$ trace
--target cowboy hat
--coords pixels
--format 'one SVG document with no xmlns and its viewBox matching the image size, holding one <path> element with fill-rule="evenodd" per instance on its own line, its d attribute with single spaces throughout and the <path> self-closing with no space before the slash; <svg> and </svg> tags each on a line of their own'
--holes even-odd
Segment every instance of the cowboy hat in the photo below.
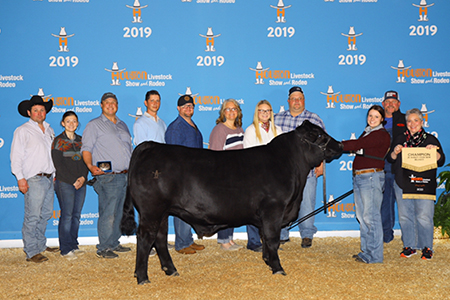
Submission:
<svg viewBox="0 0 450 300">
<path fill-rule="evenodd" d="M 47 113 L 50 111 L 53 105 L 53 100 L 48 100 L 50 101 L 45 102 L 41 96 L 35 95 L 29 100 L 24 100 L 18 104 L 18 110 L 21 115 L 25 117 L 29 117 L 28 112 L 26 111 L 30 111 L 32 106 L 37 105 L 41 105 L 45 107 Z"/>
</svg>

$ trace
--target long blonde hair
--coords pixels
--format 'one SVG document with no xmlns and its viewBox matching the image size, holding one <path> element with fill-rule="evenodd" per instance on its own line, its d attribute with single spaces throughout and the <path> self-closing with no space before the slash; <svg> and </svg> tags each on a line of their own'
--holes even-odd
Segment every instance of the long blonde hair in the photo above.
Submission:
<svg viewBox="0 0 450 300">
<path fill-rule="evenodd" d="M 258 111 L 260 105 L 265 104 L 269 106 L 271 111 L 270 112 L 270 125 L 271 129 L 274 134 L 274 138 L 275 136 L 276 138 L 277 134 L 276 128 L 274 122 L 274 116 L 272 107 L 269 101 L 267 100 L 262 100 L 257 103 L 255 109 L 253 121 L 253 124 L 255 128 L 256 136 L 260 142 L 261 143 L 262 143 L 262 139 L 260 129 L 260 124 Z"/>
<path fill-rule="evenodd" d="M 234 126 L 238 127 L 242 127 L 242 118 L 243 116 L 242 111 L 238 102 L 234 99 L 230 98 L 231 99 L 226 99 L 222 104 L 222 106 L 219 113 L 219 117 L 216 121 L 216 124 L 223 123 L 226 121 L 225 114 L 225 109 L 226 103 L 231 102 L 234 104 L 237 109 L 238 114 L 234 122 Z"/>
</svg>

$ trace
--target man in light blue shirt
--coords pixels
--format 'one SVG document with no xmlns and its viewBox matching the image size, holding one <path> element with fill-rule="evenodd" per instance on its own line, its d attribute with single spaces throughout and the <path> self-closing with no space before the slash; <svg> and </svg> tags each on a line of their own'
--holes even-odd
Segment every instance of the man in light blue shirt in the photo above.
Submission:
<svg viewBox="0 0 450 300">
<path fill-rule="evenodd" d="M 146 93 L 145 98 L 144 104 L 147 109 L 145 113 L 135 121 L 133 128 L 134 140 L 134 144 L 136 146 L 145 141 L 153 141 L 161 143 L 165 143 L 165 134 L 167 126 L 163 120 L 157 116 L 161 103 L 161 97 L 158 91 L 154 90 L 151 90 Z M 154 248 L 151 249 L 150 256 L 156 255 L 156 252 Z M 171 249 L 175 247 L 173 245 L 168 243 L 168 248 Z"/>
<path fill-rule="evenodd" d="M 161 98 L 159 92 L 155 90 L 151 90 L 146 93 L 144 103 L 147 109 L 143 116 L 142 116 L 135 121 L 133 128 L 134 139 L 134 143 L 136 146 L 145 141 L 153 141 L 161 143 L 165 143 L 165 132 L 167 128 L 165 122 L 156 115 L 160 107 L 161 102 Z"/>
<path fill-rule="evenodd" d="M 18 109 L 21 115 L 31 119 L 15 130 L 11 147 L 11 171 L 16 177 L 19 189 L 24 195 L 24 220 L 22 230 L 22 237 L 27 261 L 38 263 L 48 260 L 48 258 L 40 253 L 46 251 L 55 252 L 59 250 L 58 248 L 50 248 L 46 246 L 46 241 L 45 233 L 48 221 L 51 217 L 53 212 L 54 190 L 53 181 L 53 177 L 55 170 L 51 156 L 51 145 L 55 135 L 53 130 L 45 120 L 53 105 L 53 101 L 51 100 L 44 102 L 41 96 L 34 96 L 29 100 L 24 100 L 19 104 Z"/>
<path fill-rule="evenodd" d="M 118 101 L 116 96 L 112 93 L 105 93 L 101 99 L 102 114 L 88 123 L 83 133 L 83 142 L 81 150 L 84 161 L 92 174 L 96 180 L 93 186 L 98 196 L 99 207 L 98 230 L 99 243 L 97 246 L 97 256 L 101 258 L 115 258 L 119 256 L 114 252 L 126 252 L 132 250 L 128 247 L 124 247 L 120 245 L 119 240 L 121 233 L 120 226 L 126 193 L 128 168 L 132 150 L 131 136 L 128 129 L 127 125 L 116 116 L 118 108 Z"/>
<path fill-rule="evenodd" d="M 275 114 L 274 119 L 275 124 L 281 127 L 283 132 L 288 132 L 293 130 L 302 124 L 304 120 L 308 120 L 312 123 L 320 127 L 325 130 L 324 123 L 318 115 L 305 109 L 305 99 L 304 94 L 301 88 L 296 85 L 289 90 L 288 105 L 289 103 L 289 110 Z M 306 184 L 303 191 L 303 199 L 300 207 L 299 218 L 301 218 L 314 211 L 316 202 L 316 195 L 317 177 L 323 174 L 323 162 L 321 165 L 315 168 L 309 173 Z M 314 225 L 314 217 L 312 217 L 299 224 L 300 235 L 302 238 L 302 242 L 301 246 L 304 248 L 308 248 L 312 246 L 312 240 L 314 235 L 317 231 L 317 229 Z M 284 227 L 281 231 L 281 243 L 289 241 L 289 231 Z"/>
</svg>

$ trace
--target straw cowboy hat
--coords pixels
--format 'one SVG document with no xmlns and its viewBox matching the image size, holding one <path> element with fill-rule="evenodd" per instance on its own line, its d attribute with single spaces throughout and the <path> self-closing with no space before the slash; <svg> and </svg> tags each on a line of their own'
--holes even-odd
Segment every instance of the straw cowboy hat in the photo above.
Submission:
<svg viewBox="0 0 450 300">
<path fill-rule="evenodd" d="M 32 106 L 37 105 L 41 105 L 45 107 L 47 113 L 50 111 L 53 105 L 53 101 L 51 100 L 45 102 L 41 96 L 35 95 L 33 96 L 32 96 L 30 100 L 24 100 L 18 104 L 18 110 L 21 115 L 25 117 L 29 117 L 28 112 L 26 111 L 30 111 Z"/>
</svg>

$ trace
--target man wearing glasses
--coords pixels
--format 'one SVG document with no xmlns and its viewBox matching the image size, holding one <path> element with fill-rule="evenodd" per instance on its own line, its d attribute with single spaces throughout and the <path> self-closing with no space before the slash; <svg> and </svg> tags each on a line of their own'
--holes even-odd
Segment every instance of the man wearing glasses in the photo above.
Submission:
<svg viewBox="0 0 450 300">
<path fill-rule="evenodd" d="M 289 90 L 288 105 L 289 103 L 289 110 L 275 114 L 275 125 L 280 126 L 283 132 L 288 132 L 293 130 L 302 124 L 304 120 L 308 120 L 312 123 L 320 127 L 325 130 L 324 124 L 321 118 L 316 114 L 305 109 L 305 99 L 304 94 L 301 88 L 296 85 Z M 299 218 L 301 218 L 315 210 L 316 196 L 317 177 L 323 174 L 323 162 L 321 165 L 315 168 L 309 173 L 306 184 L 303 191 L 303 199 L 300 207 Z M 312 217 L 299 224 L 300 235 L 302 238 L 302 242 L 301 246 L 304 248 L 308 248 L 312 246 L 312 240 L 314 235 L 317 231 L 317 229 L 314 225 L 314 217 Z M 280 238 L 282 244 L 289 241 L 289 233 L 287 229 L 283 227 Z"/>
<path fill-rule="evenodd" d="M 179 115 L 168 127 L 165 134 L 165 138 L 166 144 L 180 145 L 193 148 L 203 148 L 203 138 L 201 133 L 195 123 L 193 122 L 192 117 L 194 113 L 194 103 L 193 98 L 189 95 L 183 95 L 178 100 L 177 108 Z M 197 251 L 205 249 L 204 245 L 199 245 L 194 242 L 191 229 L 191 226 L 180 219 L 174 216 L 175 240 L 175 250 L 182 254 L 193 254 Z"/>
</svg>

